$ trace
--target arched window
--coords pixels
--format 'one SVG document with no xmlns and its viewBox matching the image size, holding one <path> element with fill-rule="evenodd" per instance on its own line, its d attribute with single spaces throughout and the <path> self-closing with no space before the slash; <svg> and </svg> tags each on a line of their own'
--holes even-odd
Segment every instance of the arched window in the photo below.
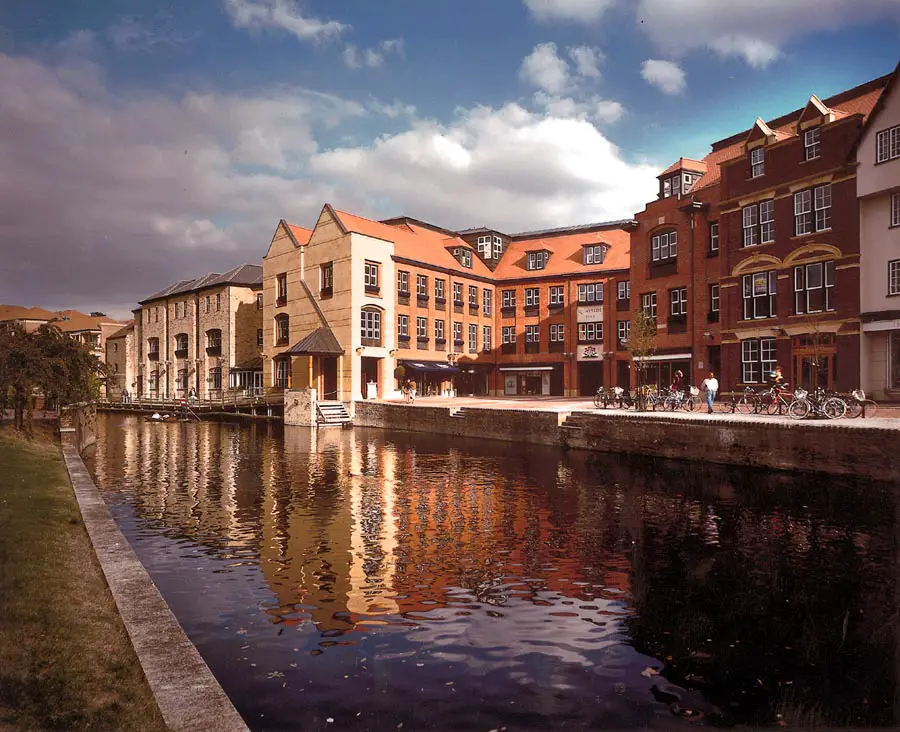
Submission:
<svg viewBox="0 0 900 732">
<path fill-rule="evenodd" d="M 290 338 L 290 327 L 289 316 L 286 314 L 280 314 L 275 317 L 275 345 L 277 346 L 288 345 Z"/>
<path fill-rule="evenodd" d="M 159 338 L 148 338 L 148 360 L 155 361 L 159 359 Z"/>
<path fill-rule="evenodd" d="M 174 339 L 175 343 L 175 358 L 186 358 L 188 355 L 188 334 L 184 333 L 181 333 L 176 335 Z"/>
<path fill-rule="evenodd" d="M 220 329 L 211 329 L 206 332 L 207 344 L 206 350 L 208 355 L 216 356 L 221 355 L 222 342 Z"/>
<path fill-rule="evenodd" d="M 382 313 L 378 308 L 372 307 L 364 307 L 361 312 L 361 344 L 367 346 L 382 346 Z"/>
</svg>

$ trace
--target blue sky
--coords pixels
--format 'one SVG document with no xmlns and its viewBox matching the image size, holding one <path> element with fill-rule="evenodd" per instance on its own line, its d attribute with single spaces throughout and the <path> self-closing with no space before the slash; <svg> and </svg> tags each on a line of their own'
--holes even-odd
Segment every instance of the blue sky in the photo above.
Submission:
<svg viewBox="0 0 900 732">
<path fill-rule="evenodd" d="M 511 231 L 628 216 L 652 195 L 653 176 L 680 155 L 703 156 L 713 140 L 747 128 L 758 114 L 768 119 L 803 105 L 810 93 L 827 96 L 893 70 L 900 47 L 900 0 L 579 0 L 378 0 L 180 0 L 158 5 L 135 0 L 5 1 L 0 7 L 0 128 L 5 128 L 0 156 L 14 167 L 2 193 L 17 214 L 0 231 L 0 248 L 17 263 L 0 278 L 0 300 L 50 306 L 99 307 L 119 311 L 172 278 L 259 259 L 279 218 L 309 225 L 325 200 L 371 217 L 406 213 L 450 227 L 486 223 Z M 70 240 L 64 248 L 57 239 L 59 230 Z"/>
</svg>

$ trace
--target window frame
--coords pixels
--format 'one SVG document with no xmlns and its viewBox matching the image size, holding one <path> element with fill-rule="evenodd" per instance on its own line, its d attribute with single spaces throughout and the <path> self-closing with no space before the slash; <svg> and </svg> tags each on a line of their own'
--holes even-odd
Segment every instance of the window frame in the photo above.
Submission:
<svg viewBox="0 0 900 732">
<path fill-rule="evenodd" d="M 516 343 L 516 339 L 515 326 L 501 326 L 501 345 L 507 345 Z"/>
<path fill-rule="evenodd" d="M 468 304 L 470 308 L 477 308 L 479 303 L 478 302 L 478 287 L 474 285 L 469 285 L 468 290 Z"/>
<path fill-rule="evenodd" d="M 793 268 L 794 313 L 800 315 L 834 311 L 834 260 L 829 260 L 798 265 Z M 814 287 L 810 287 L 810 272 L 818 271 L 820 284 Z M 817 309 L 811 306 L 811 298 L 815 297 L 817 293 L 821 293 L 821 301 L 822 307 Z"/>
<path fill-rule="evenodd" d="M 289 343 L 290 335 L 290 319 L 288 314 L 284 313 L 280 313 L 274 317 L 275 325 L 275 345 L 285 345 Z"/>
<path fill-rule="evenodd" d="M 708 234 L 709 238 L 709 252 L 718 252 L 720 244 L 719 241 L 719 221 L 709 222 L 709 230 Z"/>
<path fill-rule="evenodd" d="M 756 384 L 764 382 L 767 374 L 772 370 L 777 362 L 777 342 L 775 337 L 760 337 L 747 339 L 740 341 L 741 347 L 741 384 Z"/>
<path fill-rule="evenodd" d="M 417 341 L 428 341 L 428 317 L 417 316 L 416 321 L 416 325 Z"/>
<path fill-rule="evenodd" d="M 409 287 L 409 278 L 410 272 L 406 270 L 397 270 L 398 282 L 398 296 L 405 297 L 409 297 L 411 293 Z"/>
<path fill-rule="evenodd" d="M 464 304 L 463 297 L 463 286 L 461 282 L 452 282 L 453 301 L 454 305 L 462 306 Z"/>
<path fill-rule="evenodd" d="M 630 320 L 617 320 L 617 343 L 621 345 L 626 341 L 630 339 L 630 327 L 631 323 Z"/>
<path fill-rule="evenodd" d="M 564 287 L 560 285 L 549 286 L 549 307 L 561 307 L 565 305 L 564 291 Z"/>
<path fill-rule="evenodd" d="M 492 349 L 492 330 L 490 325 L 482 325 L 482 352 L 490 352 Z"/>
<path fill-rule="evenodd" d="M 578 343 L 598 343 L 603 342 L 603 322 L 578 322 L 577 327 Z"/>
<path fill-rule="evenodd" d="M 488 288 L 482 288 L 482 310 L 485 315 L 491 315 L 492 311 L 492 291 Z"/>
<path fill-rule="evenodd" d="M 525 326 L 525 343 L 528 344 L 540 343 L 540 324 L 529 324 Z"/>
<path fill-rule="evenodd" d="M 406 314 L 398 314 L 397 327 L 397 333 L 398 339 L 403 339 L 405 340 L 409 338 L 409 316 Z"/>
<path fill-rule="evenodd" d="M 756 178 L 764 176 L 765 172 L 765 151 L 764 147 L 757 147 L 750 151 L 751 178 Z"/>
<path fill-rule="evenodd" d="M 642 310 L 647 317 L 652 317 L 655 321 L 657 318 L 657 292 L 651 292 L 641 294 L 641 306 Z"/>
<path fill-rule="evenodd" d="M 325 294 L 333 293 L 334 281 L 334 273 L 333 262 L 327 262 L 320 265 L 320 291 Z"/>
<path fill-rule="evenodd" d="M 417 274 L 416 277 L 417 288 L 416 293 L 417 298 L 422 299 L 427 299 L 429 294 L 428 279 L 428 275 Z"/>
<path fill-rule="evenodd" d="M 669 313 L 670 317 L 686 317 L 687 313 L 687 287 L 669 289 L 670 308 Z"/>
<path fill-rule="evenodd" d="M 549 256 L 548 252 L 543 250 L 527 252 L 526 266 L 526 270 L 531 271 L 537 271 L 545 269 Z"/>
<path fill-rule="evenodd" d="M 445 321 L 442 319 L 435 319 L 434 324 L 434 333 L 436 341 L 445 342 Z"/>
<path fill-rule="evenodd" d="M 900 259 L 895 260 L 889 260 L 887 269 L 888 279 L 888 296 L 900 295 Z"/>
<path fill-rule="evenodd" d="M 876 133 L 876 164 L 888 162 L 895 159 L 900 158 L 900 125 L 896 125 Z"/>
<path fill-rule="evenodd" d="M 709 284 L 709 290 L 710 312 L 715 313 L 719 313 L 721 304 L 720 297 L 720 285 L 716 283 L 714 284 Z"/>
<path fill-rule="evenodd" d="M 678 250 L 678 232 L 676 228 L 652 234 L 651 241 L 651 264 L 660 264 L 672 262 L 677 260 Z M 665 255 L 662 254 L 665 249 Z"/>
<path fill-rule="evenodd" d="M 468 330 L 468 350 L 471 354 L 477 352 L 478 328 L 477 323 L 470 323 Z"/>
<path fill-rule="evenodd" d="M 630 300 L 630 280 L 625 281 L 617 281 L 617 300 Z"/>
<path fill-rule="evenodd" d="M 503 310 L 510 309 L 514 309 L 516 306 L 516 290 L 507 290 L 501 290 L 501 306 Z"/>
<path fill-rule="evenodd" d="M 372 307 L 363 307 L 360 311 L 360 334 L 362 345 L 371 345 L 379 348 L 382 342 L 383 333 L 382 312 L 378 308 Z"/>
<path fill-rule="evenodd" d="M 583 265 L 599 265 L 604 263 L 606 250 L 604 244 L 597 244 L 595 245 L 585 245 L 583 248 Z"/>
<path fill-rule="evenodd" d="M 821 157 L 821 126 L 816 126 L 804 131 L 803 144 L 804 142 L 804 160 L 807 161 L 816 159 Z"/>
<path fill-rule="evenodd" d="M 742 303 L 742 320 L 759 320 L 777 317 L 777 301 L 776 297 L 777 291 L 777 270 L 765 270 L 742 275 L 741 283 Z M 766 274 L 766 293 L 755 294 L 755 288 L 757 282 L 754 278 L 762 274 Z M 764 311 L 762 305 L 763 300 L 767 304 L 768 314 L 757 314 Z"/>
<path fill-rule="evenodd" d="M 536 287 L 525 288 L 525 308 L 540 308 L 540 288 Z"/>
<path fill-rule="evenodd" d="M 550 343 L 565 343 L 565 323 L 552 323 L 549 327 L 549 333 Z"/>
<path fill-rule="evenodd" d="M 891 193 L 890 206 L 890 221 L 889 228 L 894 228 L 900 226 L 900 192 Z"/>
<path fill-rule="evenodd" d="M 446 280 L 443 278 L 435 278 L 434 283 L 435 290 L 434 292 L 436 301 L 437 300 L 445 301 L 445 284 Z"/>
<path fill-rule="evenodd" d="M 368 260 L 364 262 L 364 283 L 365 291 L 369 293 L 377 293 L 380 289 L 380 263 Z"/>
</svg>

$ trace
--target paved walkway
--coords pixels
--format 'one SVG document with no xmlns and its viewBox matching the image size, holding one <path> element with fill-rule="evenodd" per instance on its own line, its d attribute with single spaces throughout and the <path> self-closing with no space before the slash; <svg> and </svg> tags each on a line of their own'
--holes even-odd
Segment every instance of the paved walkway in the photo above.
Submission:
<svg viewBox="0 0 900 732">
<path fill-rule="evenodd" d="M 417 398 L 412 407 L 434 407 L 500 409 L 546 411 L 561 413 L 585 411 L 607 414 L 638 414 L 633 410 L 622 410 L 614 408 L 596 409 L 592 398 L 578 397 L 423 397 Z M 723 411 L 707 415 L 704 402 L 701 408 L 693 412 L 681 411 L 674 412 L 650 411 L 640 414 L 677 418 L 689 418 L 701 420 L 716 419 L 738 419 L 759 422 L 777 422 L 794 421 L 785 416 L 752 415 L 734 414 Z M 806 419 L 803 424 L 821 423 L 838 424 L 847 426 L 900 428 L 900 407 L 893 406 L 879 407 L 876 418 L 843 419 L 836 421 Z M 382 400 L 387 403 L 404 404 L 403 399 L 393 400 Z"/>
</svg>

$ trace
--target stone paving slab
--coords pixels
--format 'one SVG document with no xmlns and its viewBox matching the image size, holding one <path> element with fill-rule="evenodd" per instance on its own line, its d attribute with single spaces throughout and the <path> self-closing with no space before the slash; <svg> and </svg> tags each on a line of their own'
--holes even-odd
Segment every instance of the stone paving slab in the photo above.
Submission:
<svg viewBox="0 0 900 732">
<path fill-rule="evenodd" d="M 121 532 L 74 446 L 66 443 L 70 436 L 63 434 L 63 453 L 65 462 L 87 530 L 107 582 L 168 729 L 177 732 L 249 732 L 248 728 L 198 652 L 186 635 L 145 569 Z"/>
</svg>

